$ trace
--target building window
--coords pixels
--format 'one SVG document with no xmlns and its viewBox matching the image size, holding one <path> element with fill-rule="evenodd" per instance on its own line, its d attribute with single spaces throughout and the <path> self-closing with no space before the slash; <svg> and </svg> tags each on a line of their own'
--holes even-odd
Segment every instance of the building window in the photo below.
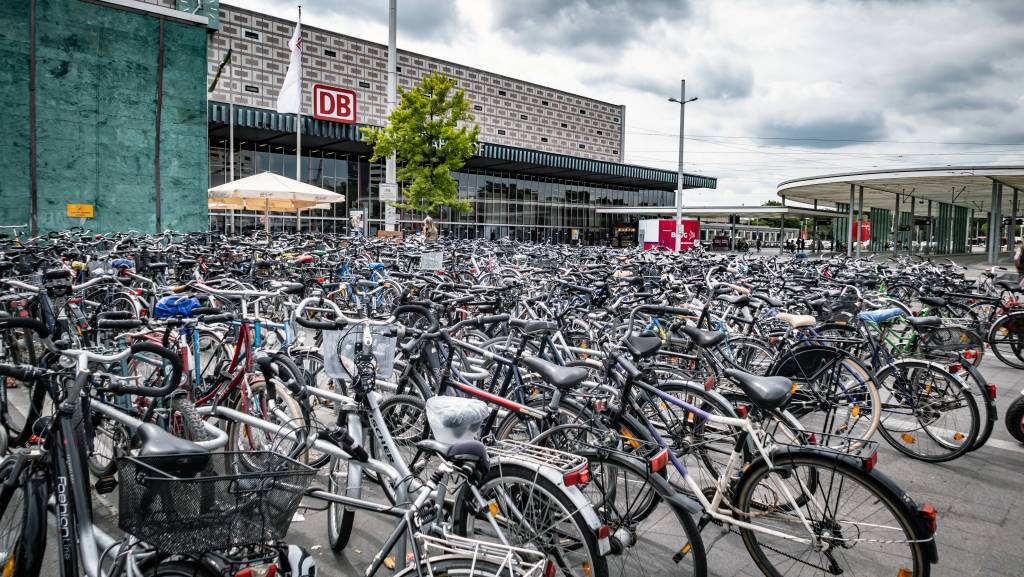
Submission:
<svg viewBox="0 0 1024 577">
<path fill-rule="evenodd" d="M 603 131 L 601 130 L 597 130 L 596 133 L 598 135 L 603 135 Z"/>
<path fill-rule="evenodd" d="M 546 100 L 542 100 L 541 103 L 544 106 L 549 106 L 549 102 Z"/>
<path fill-rule="evenodd" d="M 520 116 L 521 120 L 528 120 L 528 116 L 524 114 L 521 114 Z"/>
<path fill-rule="evenodd" d="M 400 66 L 396 66 L 396 71 L 398 72 L 402 72 L 402 68 Z"/>
<path fill-rule="evenodd" d="M 246 92 L 257 93 L 259 92 L 259 88 L 255 86 L 250 85 L 246 85 L 244 89 Z"/>
<path fill-rule="evenodd" d="M 560 124 L 561 128 L 568 128 L 568 127 L 567 123 L 562 123 Z"/>
<path fill-rule="evenodd" d="M 615 155 L 619 154 L 618 153 L 618 150 L 612 150 L 612 154 Z"/>
<path fill-rule="evenodd" d="M 259 40 L 260 36 L 258 32 L 250 31 L 249 32 L 248 30 L 244 32 L 244 37 L 248 39 L 254 39 Z"/>
<path fill-rule="evenodd" d="M 579 145 L 578 143 L 578 148 L 581 149 L 585 149 L 586 147 L 586 145 L 582 143 L 580 143 Z"/>
<path fill-rule="evenodd" d="M 506 133 L 506 131 L 502 129 L 498 129 L 497 132 L 498 135 L 505 135 Z"/>
<path fill-rule="evenodd" d="M 498 93 L 499 96 L 507 96 L 506 91 L 502 90 L 499 90 Z"/>
<path fill-rule="evenodd" d="M 328 57 L 336 57 L 337 55 L 336 51 L 328 49 L 324 49 L 324 55 Z"/>
<path fill-rule="evenodd" d="M 584 109 L 580 109 L 579 112 L 582 115 L 586 115 L 586 110 Z"/>
<path fill-rule="evenodd" d="M 369 82 L 361 81 L 357 84 L 362 88 L 367 88 L 368 90 L 371 86 Z"/>
<path fill-rule="evenodd" d="M 541 142 L 546 143 L 549 141 L 547 137 L 541 137 Z"/>
<path fill-rule="evenodd" d="M 621 120 L 617 117 L 613 118 L 613 120 L 615 123 L 619 123 L 620 121 Z"/>
<path fill-rule="evenodd" d="M 479 111 L 483 111 L 483 107 L 479 105 L 474 105 L 474 110 Z"/>
</svg>

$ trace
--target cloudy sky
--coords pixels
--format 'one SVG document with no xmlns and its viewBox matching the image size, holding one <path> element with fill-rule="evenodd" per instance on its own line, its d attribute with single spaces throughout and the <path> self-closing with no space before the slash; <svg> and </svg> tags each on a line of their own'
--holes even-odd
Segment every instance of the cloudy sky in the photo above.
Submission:
<svg viewBox="0 0 1024 577">
<path fill-rule="evenodd" d="M 757 204 L 774 197 L 779 181 L 808 175 L 901 166 L 1024 164 L 1024 36 L 1024 0 L 966 0 L 955 2 L 900 0 L 831 1 L 827 0 L 399 0 L 399 47 L 626 106 L 626 162 L 675 169 L 677 161 L 678 107 L 666 98 L 678 95 L 680 78 L 687 79 L 687 95 L 700 98 L 686 109 L 685 171 L 718 177 L 718 191 L 688 192 L 688 202 L 703 204 Z M 387 42 L 387 0 L 304 0 L 303 22 L 378 42 Z M 234 0 L 234 4 L 294 19 L 296 0 Z"/>
</svg>

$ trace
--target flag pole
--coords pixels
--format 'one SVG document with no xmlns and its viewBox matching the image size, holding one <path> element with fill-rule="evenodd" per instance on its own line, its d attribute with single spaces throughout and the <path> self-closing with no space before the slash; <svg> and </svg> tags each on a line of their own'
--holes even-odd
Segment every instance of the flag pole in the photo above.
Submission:
<svg viewBox="0 0 1024 577">
<path fill-rule="evenodd" d="M 303 181 L 301 177 L 301 141 L 302 119 L 302 104 L 303 106 L 301 52 L 302 41 L 301 28 L 301 4 L 298 4 L 298 12 L 297 29 L 300 29 L 297 38 L 297 45 L 299 52 L 299 72 L 297 86 L 298 100 L 296 118 L 296 180 Z M 296 233 L 300 232 L 301 226 L 301 216 L 298 211 L 296 214 Z"/>
</svg>

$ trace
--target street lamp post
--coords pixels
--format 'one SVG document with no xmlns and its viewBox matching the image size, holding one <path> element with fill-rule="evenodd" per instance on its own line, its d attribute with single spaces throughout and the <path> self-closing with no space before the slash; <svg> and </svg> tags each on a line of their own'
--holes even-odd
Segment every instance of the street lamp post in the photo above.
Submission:
<svg viewBox="0 0 1024 577">
<path fill-rule="evenodd" d="M 697 96 L 687 100 L 685 96 L 685 78 L 681 82 L 681 91 L 679 99 L 671 97 L 667 100 L 680 104 L 679 138 L 678 177 L 678 187 L 675 198 L 675 252 L 678 253 L 681 247 L 682 221 L 682 199 L 684 187 L 684 174 L 683 170 L 684 162 L 684 134 L 685 104 L 698 100 Z"/>
</svg>

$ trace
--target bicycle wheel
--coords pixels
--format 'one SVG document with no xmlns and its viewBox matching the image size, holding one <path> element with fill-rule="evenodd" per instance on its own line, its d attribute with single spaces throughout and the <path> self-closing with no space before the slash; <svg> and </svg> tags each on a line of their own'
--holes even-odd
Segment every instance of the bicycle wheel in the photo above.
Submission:
<svg viewBox="0 0 1024 577">
<path fill-rule="evenodd" d="M 500 542 L 486 516 L 493 511 L 496 522 L 510 545 L 542 551 L 555 565 L 557 575 L 584 577 L 606 577 L 608 573 L 606 559 L 599 553 L 595 532 L 589 527 L 577 505 L 566 492 L 570 490 L 557 485 L 532 469 L 522 465 L 506 463 L 494 463 L 477 488 L 485 501 L 491 506 L 479 512 L 469 487 L 465 487 L 457 494 L 453 512 L 453 527 L 458 535 L 488 541 Z"/>
<path fill-rule="evenodd" d="M 562 425 L 546 432 L 534 440 L 534 444 L 553 447 L 587 457 L 591 481 L 581 489 L 590 501 L 603 524 L 609 527 L 612 549 L 606 560 L 610 576 L 659 575 L 697 576 L 706 574 L 706 555 L 700 534 L 690 514 L 673 501 L 674 491 L 670 486 L 655 479 L 648 469 L 648 462 L 633 452 L 631 445 L 620 437 L 582 425 Z"/>
<path fill-rule="evenodd" d="M 987 341 L 996 357 L 1005 364 L 1013 368 L 1024 369 L 1024 318 L 1024 314 L 1009 314 L 998 319 L 992 326 L 987 336 Z"/>
<path fill-rule="evenodd" d="M 331 456 L 328 477 L 328 492 L 340 494 L 343 487 L 345 496 L 357 499 L 361 498 L 361 467 L 357 464 Z M 343 504 L 331 502 L 328 506 L 327 517 L 329 545 L 333 551 L 338 552 L 344 550 L 350 540 L 354 523 L 355 510 Z"/>
<path fill-rule="evenodd" d="M 1004 418 L 1006 427 L 1011 436 L 1019 442 L 1024 444 L 1024 396 L 1018 396 L 1009 406 Z"/>
<path fill-rule="evenodd" d="M 199 561 L 174 560 L 166 562 L 158 562 L 149 569 L 143 573 L 147 577 L 218 577 L 206 565 Z"/>
<path fill-rule="evenodd" d="M 915 359 L 904 359 L 883 367 L 877 377 L 882 398 L 879 430 L 888 443 L 901 452 L 913 458 L 931 462 L 941 462 L 955 459 L 972 449 L 981 427 L 978 406 L 972 394 L 961 380 L 937 364 Z"/>
<path fill-rule="evenodd" d="M 968 385 L 968 389 L 974 397 L 980 413 L 981 429 L 972 447 L 972 451 L 984 446 L 993 432 L 995 423 L 998 419 L 998 413 L 993 393 L 990 393 L 988 382 L 979 370 L 969 362 L 954 363 L 950 368 L 951 373 L 958 365 L 961 371 L 954 373 Z"/>
<path fill-rule="evenodd" d="M 261 378 L 253 377 L 238 397 L 234 409 L 260 419 L 274 423 L 280 427 L 280 432 L 272 432 L 231 421 L 228 428 L 229 446 L 239 454 L 233 465 L 239 470 L 246 471 L 260 470 L 263 465 L 252 460 L 250 454 L 264 452 L 275 452 L 303 462 L 308 461 L 308 450 L 302 452 L 297 442 L 284 434 L 288 430 L 302 430 L 308 426 L 307 418 L 298 402 L 289 395 L 283 383 L 276 383 L 275 412 L 269 412 L 270 398 L 266 384 Z"/>
<path fill-rule="evenodd" d="M 9 459 L 0 464 L 0 566 L 4 576 L 31 577 L 39 576 L 46 544 L 46 533 L 47 521 L 45 505 L 47 498 L 47 481 L 40 477 L 33 477 L 27 467 L 21 474 L 21 478 L 7 484 L 16 473 L 14 460 Z"/>
<path fill-rule="evenodd" d="M 419 449 L 416 445 L 419 441 L 429 438 L 431 434 L 426 415 L 425 402 L 419 397 L 408 395 L 397 395 L 389 398 L 380 404 L 380 410 L 392 438 L 398 450 L 398 455 L 393 456 L 394 459 L 402 459 L 412 474 L 422 481 L 428 481 L 438 463 L 436 453 Z M 369 452 L 373 458 L 386 462 L 392 461 L 374 434 L 369 440 Z M 384 493 L 391 502 L 395 504 L 395 490 L 386 479 L 379 479 Z"/>
<path fill-rule="evenodd" d="M 887 484 L 848 460 L 834 455 L 792 451 L 774 454 L 772 465 L 761 459 L 745 472 L 738 487 L 735 505 L 738 517 L 760 529 L 741 528 L 740 533 L 747 550 L 760 570 L 769 577 L 796 575 L 897 575 L 901 577 L 926 577 L 930 570 L 929 556 L 915 523 L 901 503 L 902 496 L 894 494 Z M 812 470 L 817 478 L 816 489 L 806 490 L 805 475 Z M 809 541 L 804 543 L 777 535 L 768 534 L 766 530 Z M 786 495 L 786 491 L 799 502 L 795 505 Z M 804 518 L 810 525 L 811 531 L 804 527 Z"/>
<path fill-rule="evenodd" d="M 881 398 L 875 377 L 864 363 L 849 353 L 834 347 L 812 345 L 796 348 L 783 355 L 769 372 L 770 376 L 784 376 L 793 380 L 796 389 L 791 400 L 786 408 L 798 418 L 807 431 L 820 432 L 833 436 L 838 446 L 848 446 L 846 439 L 870 440 L 879 427 Z M 821 439 L 827 443 L 832 437 Z"/>
</svg>

